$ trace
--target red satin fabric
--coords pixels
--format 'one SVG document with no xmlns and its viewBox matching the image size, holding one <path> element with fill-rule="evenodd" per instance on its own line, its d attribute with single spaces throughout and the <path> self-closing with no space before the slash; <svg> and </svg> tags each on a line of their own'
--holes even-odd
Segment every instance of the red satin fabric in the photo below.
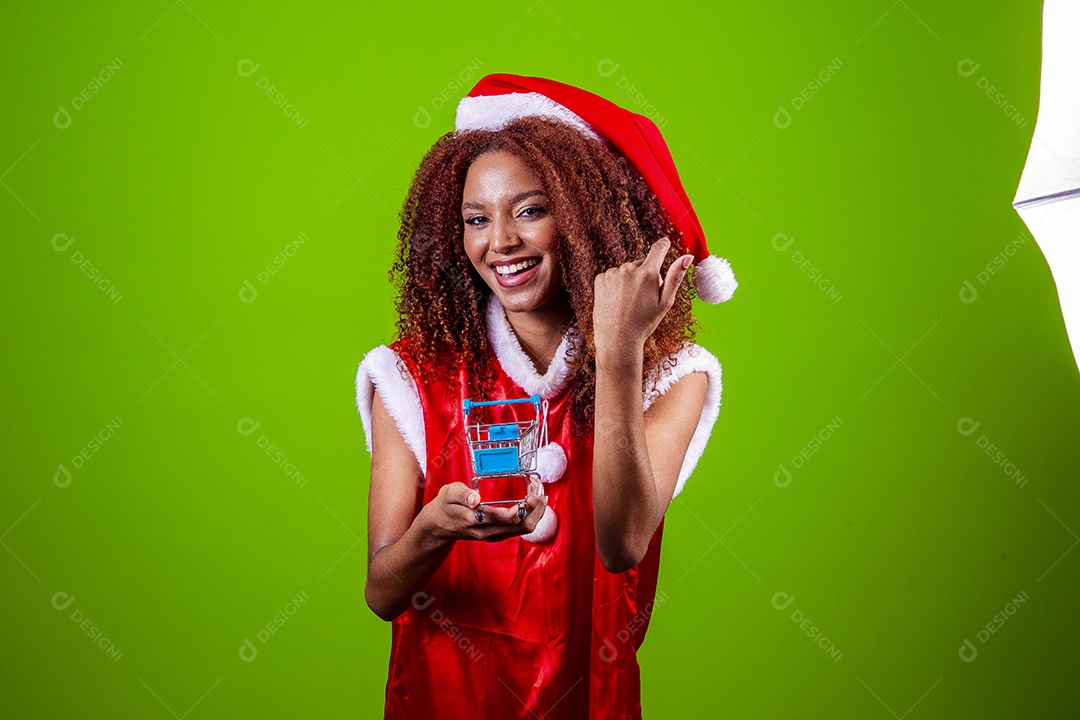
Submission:
<svg viewBox="0 0 1080 720">
<path fill-rule="evenodd" d="M 534 544 L 515 538 L 497 542 L 458 541 L 427 586 L 413 596 L 413 606 L 392 621 L 392 640 L 384 717 L 398 719 L 430 718 L 472 720 L 487 718 L 534 720 L 641 718 L 638 650 L 646 632 L 655 596 L 663 524 L 657 529 L 643 562 L 625 573 L 609 574 L 595 553 L 591 481 L 592 437 L 573 437 L 569 414 L 570 388 L 549 401 L 549 441 L 561 444 L 569 459 L 564 477 L 546 486 L 550 506 L 559 513 L 560 529 L 551 544 Z M 426 484 L 417 490 L 417 509 L 433 499 L 444 484 L 470 481 L 462 413 L 463 390 L 460 384 L 417 384 L 424 414 L 427 453 Z M 522 479 L 481 480 L 482 499 L 521 498 L 527 490 Z M 493 400 L 528 396 L 492 359 L 497 371 L 496 392 Z M 490 408 L 489 423 L 531 418 L 532 405 Z M 392 345 L 414 378 L 419 377 L 415 363 L 399 342 Z"/>
</svg>

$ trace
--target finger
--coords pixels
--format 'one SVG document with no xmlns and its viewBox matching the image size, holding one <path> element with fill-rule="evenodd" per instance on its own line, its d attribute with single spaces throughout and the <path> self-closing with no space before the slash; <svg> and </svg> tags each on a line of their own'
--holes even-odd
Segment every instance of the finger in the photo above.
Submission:
<svg viewBox="0 0 1080 720">
<path fill-rule="evenodd" d="M 485 516 L 483 523 L 473 525 L 472 534 L 475 539 L 491 542 L 496 542 L 511 537 L 524 535 L 534 531 L 547 509 L 546 498 L 539 499 L 531 494 L 526 502 L 526 512 L 524 518 L 519 517 L 519 505 L 515 505 L 509 508 L 498 508 L 498 510 L 508 510 L 513 516 L 510 521 L 496 519 L 490 513 L 496 506 L 484 506 Z"/>
<path fill-rule="evenodd" d="M 448 503 L 452 504 L 463 505 L 468 508 L 475 508 L 481 500 L 479 492 L 464 483 L 456 482 L 446 486 L 447 499 Z"/>
<path fill-rule="evenodd" d="M 522 504 L 524 508 L 526 516 L 532 513 L 536 508 L 545 504 L 547 499 L 541 482 L 537 479 L 535 482 L 536 487 L 532 487 Z"/>
<path fill-rule="evenodd" d="M 526 533 L 532 532 L 538 525 L 543 516 L 547 511 L 547 504 L 546 498 L 540 502 L 528 513 L 523 521 L 523 532 Z"/>
<path fill-rule="evenodd" d="M 516 504 L 507 507 L 495 506 L 483 506 L 484 516 L 483 525 L 506 525 L 511 526 L 519 524 L 521 522 L 518 511 L 518 505 Z"/>
<path fill-rule="evenodd" d="M 499 510 L 505 510 L 508 517 L 507 522 L 514 525 L 520 525 L 531 515 L 535 513 L 536 508 L 541 507 L 546 504 L 546 496 L 541 482 L 535 478 L 529 478 L 529 488 L 526 498 L 514 505 Z"/>
<path fill-rule="evenodd" d="M 529 495 L 526 499 L 526 511 L 530 514 L 538 507 L 545 505 L 547 501 L 546 490 L 542 481 L 538 478 L 530 478 L 530 491 Z"/>
<path fill-rule="evenodd" d="M 666 308 L 670 308 L 674 303 L 676 294 L 683 281 L 693 259 L 693 255 L 684 255 L 674 262 L 669 267 L 661 288 L 660 295 L 661 304 Z"/>
<path fill-rule="evenodd" d="M 664 237 L 651 245 L 643 265 L 653 273 L 659 274 L 662 265 L 671 244 L 670 238 Z"/>
<path fill-rule="evenodd" d="M 542 483 L 537 478 L 529 478 L 529 491 L 524 501 L 525 517 L 520 516 L 519 508 L 522 503 L 516 503 L 510 506 L 488 505 L 465 510 L 465 515 L 479 517 L 476 513 L 483 511 L 483 519 L 467 524 L 481 525 L 490 527 L 515 526 L 522 524 L 537 508 L 543 506 L 546 500 Z"/>
<path fill-rule="evenodd" d="M 543 500 L 547 496 L 542 482 L 539 478 L 531 477 L 530 480 L 530 497 L 534 497 Z"/>
</svg>

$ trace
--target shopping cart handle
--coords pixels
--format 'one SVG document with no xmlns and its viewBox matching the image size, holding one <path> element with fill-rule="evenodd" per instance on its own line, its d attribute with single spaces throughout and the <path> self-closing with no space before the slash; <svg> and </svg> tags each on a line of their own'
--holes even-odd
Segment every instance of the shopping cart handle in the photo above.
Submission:
<svg viewBox="0 0 1080 720">
<path fill-rule="evenodd" d="M 533 403 L 535 409 L 539 412 L 541 399 L 539 394 L 535 394 L 530 397 L 517 399 L 484 401 L 473 401 L 469 399 L 464 399 L 463 404 L 463 411 L 465 416 L 469 415 L 473 407 L 478 407 L 508 404 Z"/>
</svg>

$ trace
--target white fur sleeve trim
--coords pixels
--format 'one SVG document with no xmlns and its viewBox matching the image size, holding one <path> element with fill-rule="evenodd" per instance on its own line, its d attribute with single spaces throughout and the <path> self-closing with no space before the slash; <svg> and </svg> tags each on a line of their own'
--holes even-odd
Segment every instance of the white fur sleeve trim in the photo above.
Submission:
<svg viewBox="0 0 1080 720">
<path fill-rule="evenodd" d="M 663 394 L 681 378 L 693 372 L 705 372 L 708 378 L 704 403 L 700 417 L 683 460 L 673 497 L 679 494 L 703 453 L 718 415 L 721 401 L 722 384 L 721 379 L 722 368 L 717 358 L 700 346 L 692 344 L 676 354 L 677 366 L 656 382 L 655 377 L 650 380 L 642 403 L 646 411 L 658 397 Z"/>
<path fill-rule="evenodd" d="M 422 471 L 426 472 L 426 440 L 422 407 L 414 380 L 395 352 L 385 345 L 380 345 L 366 354 L 359 366 L 356 378 L 356 390 L 357 406 L 360 414 L 368 452 L 372 452 L 371 421 L 374 392 L 378 390 L 380 397 L 408 446 L 414 454 Z"/>
</svg>

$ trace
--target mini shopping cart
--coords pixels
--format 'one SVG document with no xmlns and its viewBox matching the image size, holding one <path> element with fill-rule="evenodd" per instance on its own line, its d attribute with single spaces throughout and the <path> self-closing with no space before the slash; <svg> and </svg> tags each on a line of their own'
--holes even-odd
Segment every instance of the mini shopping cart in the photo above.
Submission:
<svg viewBox="0 0 1080 720">
<path fill-rule="evenodd" d="M 463 400 L 463 408 L 467 447 L 472 471 L 472 487 L 477 490 L 481 479 L 519 477 L 524 479 L 526 487 L 525 497 L 520 499 L 485 501 L 479 505 L 519 505 L 519 516 L 523 517 L 531 477 L 539 477 L 536 467 L 538 447 L 547 444 L 547 416 L 548 402 L 542 399 L 538 393 L 526 398 L 485 401 Z M 531 403 L 535 414 L 532 420 L 485 424 L 468 422 L 473 408 Z"/>
</svg>

